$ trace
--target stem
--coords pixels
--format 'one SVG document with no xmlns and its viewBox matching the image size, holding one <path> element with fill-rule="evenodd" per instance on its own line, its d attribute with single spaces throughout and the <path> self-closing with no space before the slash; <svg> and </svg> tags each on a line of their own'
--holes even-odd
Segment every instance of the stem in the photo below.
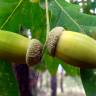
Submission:
<svg viewBox="0 0 96 96">
<path fill-rule="evenodd" d="M 48 34 L 50 30 L 49 15 L 48 8 L 48 0 L 45 0 L 46 7 L 45 5 L 46 9 L 46 27 L 47 25 L 46 32 L 46 38 L 44 46 L 43 45 L 42 57 L 41 61 L 43 62 L 44 57 L 44 53 L 46 50 L 46 42 Z"/>
<path fill-rule="evenodd" d="M 45 0 L 46 8 L 46 20 L 47 30 L 46 33 L 47 31 L 46 37 L 49 31 L 50 31 L 50 27 L 49 18 L 48 5 L 48 0 Z"/>
</svg>

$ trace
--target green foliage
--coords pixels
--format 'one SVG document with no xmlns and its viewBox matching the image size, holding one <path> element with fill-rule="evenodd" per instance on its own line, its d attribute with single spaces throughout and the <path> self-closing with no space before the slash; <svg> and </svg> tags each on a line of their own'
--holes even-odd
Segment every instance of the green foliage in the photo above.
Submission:
<svg viewBox="0 0 96 96">
<path fill-rule="evenodd" d="M 84 71 L 82 68 L 80 72 L 81 74 L 82 83 L 83 83 L 86 94 L 86 96 L 95 96 L 96 94 L 96 89 L 95 91 L 96 85 L 96 81 L 95 83 L 96 79 L 96 70 L 85 69 Z"/>
<path fill-rule="evenodd" d="M 25 26 L 23 27 L 31 29 L 32 35 L 33 38 L 37 38 L 38 39 L 44 44 L 46 40 L 46 30 L 48 25 L 46 21 L 46 6 L 45 1 L 48 1 L 46 0 L 40 0 L 40 6 L 39 3 L 33 3 L 29 0 L 0 0 L 0 29 L 2 29 L 7 30 L 19 33 L 20 26 Z M 63 26 L 66 30 L 70 30 L 84 33 L 96 38 L 95 33 L 96 27 L 96 16 L 91 15 L 83 13 L 80 13 L 80 6 L 73 4 L 68 3 L 64 0 L 48 0 L 49 10 L 49 18 L 50 26 L 51 30 L 53 27 L 59 26 Z M 0 91 L 0 96 L 2 95 L 3 96 L 19 96 L 18 86 L 12 70 L 12 64 L 3 60 L 1 60 L 0 63 Z M 68 65 L 61 61 L 48 55 L 46 49 L 47 48 L 45 48 L 41 66 L 39 65 L 34 68 L 44 71 L 47 68 L 52 75 L 56 74 L 57 70 L 59 64 L 61 64 L 68 74 L 73 75 L 75 75 L 79 74 L 79 69 L 74 67 L 70 65 Z M 87 96 L 94 96 L 96 84 L 94 83 L 96 79 L 96 77 L 94 74 L 93 70 L 89 69 L 84 70 L 80 69 L 81 77 Z M 91 8 L 93 6 L 92 4 Z"/>
<path fill-rule="evenodd" d="M 3 96 L 19 96 L 19 91 L 16 79 L 13 72 L 11 64 L 8 62 L 3 61 L 5 60 L 0 60 L 0 95 Z"/>
</svg>

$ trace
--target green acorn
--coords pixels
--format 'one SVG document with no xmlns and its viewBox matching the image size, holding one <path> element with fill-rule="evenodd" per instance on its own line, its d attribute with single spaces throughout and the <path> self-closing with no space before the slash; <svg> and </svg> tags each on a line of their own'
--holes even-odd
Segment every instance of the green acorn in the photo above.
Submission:
<svg viewBox="0 0 96 96">
<path fill-rule="evenodd" d="M 55 28 L 50 32 L 49 33 L 47 40 L 47 44 L 46 44 L 49 54 L 52 54 L 50 55 L 55 56 L 63 60 L 65 60 L 63 61 L 74 66 L 76 66 L 82 68 L 96 68 L 96 40 L 95 40 L 92 38 L 84 34 L 76 32 L 68 31 L 63 31 L 65 30 L 61 27 L 57 27 Z"/>
<path fill-rule="evenodd" d="M 39 40 L 33 39 L 31 40 L 23 36 L 12 32 L 1 30 L 0 31 L 0 58 L 10 60 L 8 61 L 14 62 L 18 64 L 23 64 L 27 63 L 28 65 L 32 66 L 40 62 L 41 58 L 42 49 L 42 45 Z"/>
</svg>

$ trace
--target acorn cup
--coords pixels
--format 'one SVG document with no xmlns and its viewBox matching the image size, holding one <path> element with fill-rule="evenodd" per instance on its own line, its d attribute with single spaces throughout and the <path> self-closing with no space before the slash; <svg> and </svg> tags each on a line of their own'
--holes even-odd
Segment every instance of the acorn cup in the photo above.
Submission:
<svg viewBox="0 0 96 96">
<path fill-rule="evenodd" d="M 35 39 L 33 39 L 31 40 L 23 36 L 12 32 L 1 30 L 0 31 L 0 58 L 2 59 L 6 59 L 12 62 L 15 62 L 17 64 L 24 64 L 26 63 L 30 66 L 32 66 L 36 64 L 40 63 L 42 51 L 42 45 L 39 40 Z"/>
<path fill-rule="evenodd" d="M 76 32 L 70 31 L 63 30 L 65 29 L 62 27 L 55 27 L 55 28 L 50 31 L 52 32 L 49 32 L 46 45 L 49 53 L 51 55 L 54 57 L 55 56 L 63 60 L 65 63 L 70 64 L 74 66 L 76 66 L 82 68 L 96 68 L 96 40 L 95 40 L 92 38 L 84 34 Z"/>
</svg>

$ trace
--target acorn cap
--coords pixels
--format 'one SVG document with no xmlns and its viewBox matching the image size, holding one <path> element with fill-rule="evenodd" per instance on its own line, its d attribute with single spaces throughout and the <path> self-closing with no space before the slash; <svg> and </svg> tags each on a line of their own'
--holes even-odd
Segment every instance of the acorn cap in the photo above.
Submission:
<svg viewBox="0 0 96 96">
<path fill-rule="evenodd" d="M 56 27 L 54 28 L 50 31 L 48 35 L 46 44 L 48 51 L 50 55 L 55 56 L 55 54 L 56 46 L 60 36 L 64 30 L 64 28 L 62 27 Z"/>
<path fill-rule="evenodd" d="M 30 42 L 29 46 L 27 50 L 26 57 L 26 63 L 30 66 L 32 66 L 36 64 L 40 63 L 42 55 L 42 48 L 43 50 L 42 45 L 39 40 L 33 39 L 32 38 L 31 44 Z"/>
</svg>

